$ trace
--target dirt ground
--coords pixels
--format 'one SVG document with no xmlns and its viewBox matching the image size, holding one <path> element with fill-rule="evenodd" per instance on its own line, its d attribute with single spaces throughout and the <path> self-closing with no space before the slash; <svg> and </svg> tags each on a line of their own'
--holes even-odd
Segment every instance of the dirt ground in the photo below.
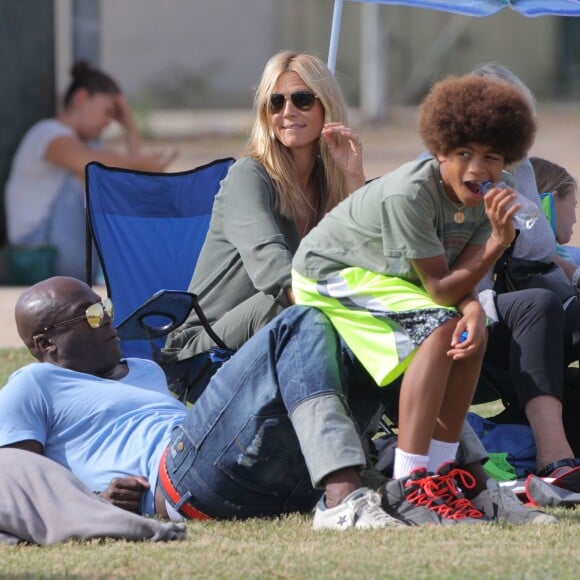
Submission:
<svg viewBox="0 0 580 580">
<path fill-rule="evenodd" d="M 179 155 L 169 168 L 170 172 L 184 170 L 210 161 L 216 158 L 228 156 L 239 157 L 251 122 L 251 115 L 238 113 L 236 123 L 227 119 L 229 113 L 224 113 L 221 119 L 214 120 L 202 119 L 198 122 L 190 119 L 190 123 L 197 124 L 201 130 L 191 129 L 192 137 L 183 137 L 183 127 L 178 137 L 157 139 L 146 144 L 153 149 L 173 147 L 178 149 Z M 368 178 L 380 175 L 415 157 L 423 148 L 416 131 L 416 108 L 394 108 L 386 123 L 378 125 L 363 124 L 354 113 L 351 125 L 360 132 L 364 148 L 365 170 Z M 546 104 L 539 106 L 539 130 L 531 155 L 547 158 L 567 168 L 580 181 L 580 106 L 571 104 Z M 580 246 L 580 224 L 575 231 L 572 243 Z M 233 134 L 225 129 L 229 124 L 233 127 Z"/>
</svg>

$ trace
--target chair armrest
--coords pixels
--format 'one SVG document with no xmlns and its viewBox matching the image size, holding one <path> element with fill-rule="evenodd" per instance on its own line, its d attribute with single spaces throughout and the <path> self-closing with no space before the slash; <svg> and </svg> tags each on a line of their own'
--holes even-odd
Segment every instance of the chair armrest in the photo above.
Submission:
<svg viewBox="0 0 580 580">
<path fill-rule="evenodd" d="M 166 335 L 185 322 L 197 299 L 195 295 L 186 291 L 160 290 L 115 327 L 122 341 L 151 339 L 161 337 Z"/>
</svg>

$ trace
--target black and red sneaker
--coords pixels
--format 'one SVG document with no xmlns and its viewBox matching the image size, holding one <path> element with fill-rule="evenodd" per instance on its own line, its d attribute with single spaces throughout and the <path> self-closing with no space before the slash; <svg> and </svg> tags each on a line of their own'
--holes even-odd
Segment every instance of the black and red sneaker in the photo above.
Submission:
<svg viewBox="0 0 580 580">
<path fill-rule="evenodd" d="M 451 483 L 448 475 L 433 474 L 422 468 L 413 471 L 408 477 L 389 480 L 382 488 L 382 507 L 386 512 L 410 525 L 450 525 L 483 523 L 488 521 L 479 511 L 466 500 L 470 507 L 462 502 L 458 503 L 459 499 L 451 490 Z M 474 517 L 467 514 L 472 513 Z"/>
<path fill-rule="evenodd" d="M 475 479 L 472 474 L 467 471 L 460 468 L 453 462 L 449 462 L 442 465 L 439 469 L 436 474 L 438 481 L 439 489 L 438 496 L 442 498 L 445 503 L 453 508 L 456 513 L 454 517 L 458 519 L 466 518 L 488 520 L 479 509 L 474 506 L 463 494 L 459 489 L 471 489 L 475 487 L 476 483 Z"/>
</svg>

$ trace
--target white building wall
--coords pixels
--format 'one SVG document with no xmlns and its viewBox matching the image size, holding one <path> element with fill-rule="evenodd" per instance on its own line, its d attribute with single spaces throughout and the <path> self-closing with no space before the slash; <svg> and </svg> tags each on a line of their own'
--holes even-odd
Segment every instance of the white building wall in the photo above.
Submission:
<svg viewBox="0 0 580 580">
<path fill-rule="evenodd" d="M 168 94 L 178 92 L 180 86 L 189 87 L 193 104 L 204 100 L 209 104 L 229 105 L 249 99 L 251 83 L 256 82 L 267 58 L 278 49 L 283 21 L 276 17 L 275 10 L 280 1 L 274 0 L 101 0 L 101 67 L 117 79 L 132 99 L 142 98 L 148 99 L 151 92 L 159 93 L 164 85 Z M 59 47 L 58 85 L 61 91 L 69 83 L 68 72 L 72 61 L 70 35 L 71 25 L 71 0 L 56 0 Z"/>
<path fill-rule="evenodd" d="M 334 0 L 101 0 L 101 66 L 119 81 L 132 100 L 148 107 L 249 106 L 252 91 L 267 59 L 278 50 L 287 48 L 315 53 L 326 60 Z M 432 81 L 448 73 L 461 74 L 483 62 L 494 61 L 507 65 L 539 95 L 553 95 L 556 75 L 558 19 L 554 17 L 526 18 L 508 8 L 489 18 L 460 17 L 441 12 L 396 6 L 383 6 L 388 34 L 388 73 L 391 101 L 397 102 L 410 97 L 415 101 Z M 357 104 L 359 94 L 360 42 L 360 3 L 345 1 L 337 64 L 337 77 L 350 103 Z M 71 0 L 55 0 L 57 31 L 57 85 L 61 91 L 68 84 L 71 61 Z"/>
</svg>

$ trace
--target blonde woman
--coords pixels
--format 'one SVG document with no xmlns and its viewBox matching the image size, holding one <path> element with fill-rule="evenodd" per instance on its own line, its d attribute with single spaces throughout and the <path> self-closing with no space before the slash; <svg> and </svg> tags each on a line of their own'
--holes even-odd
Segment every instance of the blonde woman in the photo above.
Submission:
<svg viewBox="0 0 580 580">
<path fill-rule="evenodd" d="M 204 312 L 217 333 L 230 348 L 237 349 L 260 328 L 293 302 L 291 290 L 291 261 L 301 239 L 318 223 L 322 216 L 364 183 L 361 142 L 357 134 L 347 127 L 347 114 L 345 102 L 334 76 L 317 56 L 284 51 L 275 55 L 267 62 L 255 94 L 255 121 L 246 149 L 246 155 L 232 166 L 216 197 L 209 231 L 188 290 L 197 294 Z M 197 315 L 193 313 L 187 321 L 169 337 L 164 354 L 164 365 L 184 360 L 213 346 L 213 342 L 200 325 Z"/>
</svg>

